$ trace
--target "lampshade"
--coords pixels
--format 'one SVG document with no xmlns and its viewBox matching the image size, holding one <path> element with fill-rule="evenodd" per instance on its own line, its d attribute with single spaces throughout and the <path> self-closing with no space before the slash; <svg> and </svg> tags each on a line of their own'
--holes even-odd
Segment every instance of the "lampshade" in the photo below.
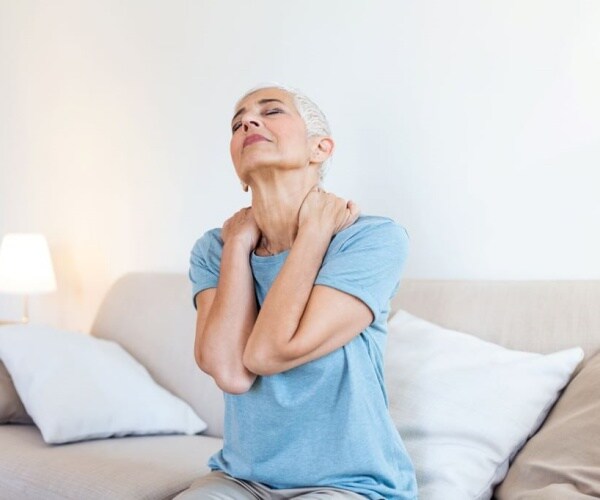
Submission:
<svg viewBox="0 0 600 500">
<path fill-rule="evenodd" d="M 56 281 L 48 245 L 45 237 L 38 233 L 9 233 L 4 236 L 0 249 L 0 292 L 23 294 L 50 292 L 56 290 Z"/>
</svg>

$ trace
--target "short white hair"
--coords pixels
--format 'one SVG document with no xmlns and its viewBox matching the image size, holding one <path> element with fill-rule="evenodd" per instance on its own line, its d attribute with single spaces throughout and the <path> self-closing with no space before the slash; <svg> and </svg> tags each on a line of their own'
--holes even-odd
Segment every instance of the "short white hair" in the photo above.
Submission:
<svg viewBox="0 0 600 500">
<path fill-rule="evenodd" d="M 319 136 L 331 136 L 330 126 L 326 117 L 319 107 L 311 99 L 298 89 L 275 82 L 265 82 L 255 86 L 246 92 L 238 100 L 234 108 L 234 112 L 238 109 L 239 103 L 249 95 L 259 90 L 266 88 L 277 88 L 285 91 L 293 96 L 293 100 L 298 112 L 305 123 L 308 137 Z M 331 163 L 331 155 L 321 165 L 319 171 L 320 183 L 322 183 Z"/>
</svg>

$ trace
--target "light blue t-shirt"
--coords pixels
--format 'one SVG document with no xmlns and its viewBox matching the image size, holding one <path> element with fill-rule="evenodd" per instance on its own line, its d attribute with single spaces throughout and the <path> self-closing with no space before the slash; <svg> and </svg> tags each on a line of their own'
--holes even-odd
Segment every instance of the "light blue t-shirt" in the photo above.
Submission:
<svg viewBox="0 0 600 500">
<path fill-rule="evenodd" d="M 265 483 L 273 489 L 324 486 L 348 489 L 374 500 L 417 500 L 417 485 L 413 464 L 389 414 L 387 393 L 384 385 L 383 356 L 386 340 L 390 300 L 398 289 L 408 250 L 409 236 L 404 227 L 387 217 L 361 214 L 354 224 L 336 234 L 331 241 L 314 284 L 326 285 L 358 297 L 370 308 L 374 315 L 374 322 L 347 344 L 322 357 L 278 374 L 258 377 L 249 391 L 237 395 L 225 393 L 224 447 L 209 459 L 208 466 L 213 470 L 218 469 L 238 478 Z M 222 252 L 221 228 L 213 228 L 197 240 L 191 252 L 189 276 L 192 283 L 193 297 L 201 290 L 217 286 Z M 259 256 L 252 252 L 249 256 L 259 307 L 289 254 L 287 250 L 272 256 Z"/>
</svg>

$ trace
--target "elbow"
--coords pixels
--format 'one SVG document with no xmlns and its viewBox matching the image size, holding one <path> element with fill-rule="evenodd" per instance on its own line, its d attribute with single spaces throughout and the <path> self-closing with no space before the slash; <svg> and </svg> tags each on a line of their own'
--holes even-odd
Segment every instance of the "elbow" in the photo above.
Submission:
<svg viewBox="0 0 600 500">
<path fill-rule="evenodd" d="M 245 349 L 243 356 L 243 365 L 251 372 L 261 376 L 267 376 L 276 374 L 282 371 L 279 367 L 275 357 L 263 351 L 259 352 L 249 349 Z"/>
<path fill-rule="evenodd" d="M 224 392 L 231 394 L 242 394 L 248 392 L 252 386 L 256 378 L 256 374 L 252 373 L 246 373 L 245 370 L 241 373 L 237 372 L 237 373 L 230 369 L 225 369 L 212 366 L 206 362 L 202 356 L 196 356 L 196 363 L 201 370 L 211 376 L 219 388 Z"/>
<path fill-rule="evenodd" d="M 261 363 L 257 362 L 256 358 L 252 356 L 245 350 L 243 357 L 243 363 L 246 368 L 250 371 L 258 375 L 263 376 L 265 375 L 260 368 L 261 368 Z"/>
<path fill-rule="evenodd" d="M 195 361 L 197 366 L 204 372 L 210 375 L 212 375 L 211 370 L 206 361 L 205 357 L 203 356 L 201 351 L 196 350 L 194 356 Z"/>
<path fill-rule="evenodd" d="M 214 377 L 216 383 L 219 388 L 224 392 L 235 395 L 243 394 L 249 391 L 253 384 L 256 377 L 255 375 L 252 377 Z"/>
</svg>

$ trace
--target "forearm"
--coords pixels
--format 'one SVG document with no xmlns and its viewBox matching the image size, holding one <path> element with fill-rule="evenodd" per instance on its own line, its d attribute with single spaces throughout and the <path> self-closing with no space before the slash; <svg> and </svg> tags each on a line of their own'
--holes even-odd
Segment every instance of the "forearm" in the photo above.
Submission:
<svg viewBox="0 0 600 500">
<path fill-rule="evenodd" d="M 235 240 L 225 242 L 223 247 L 219 279 L 214 300 L 198 345 L 200 366 L 213 377 L 220 387 L 228 392 L 245 392 L 252 384 L 256 376 L 245 367 L 242 361 L 244 349 L 257 317 L 257 308 L 253 277 L 249 260 L 249 253 L 246 247 Z"/>
<path fill-rule="evenodd" d="M 282 268 L 270 288 L 255 322 L 244 353 L 244 362 L 247 367 L 262 366 L 270 360 L 293 355 L 293 338 L 299 325 L 331 238 L 329 234 L 312 225 L 307 225 L 300 229 Z"/>
</svg>

